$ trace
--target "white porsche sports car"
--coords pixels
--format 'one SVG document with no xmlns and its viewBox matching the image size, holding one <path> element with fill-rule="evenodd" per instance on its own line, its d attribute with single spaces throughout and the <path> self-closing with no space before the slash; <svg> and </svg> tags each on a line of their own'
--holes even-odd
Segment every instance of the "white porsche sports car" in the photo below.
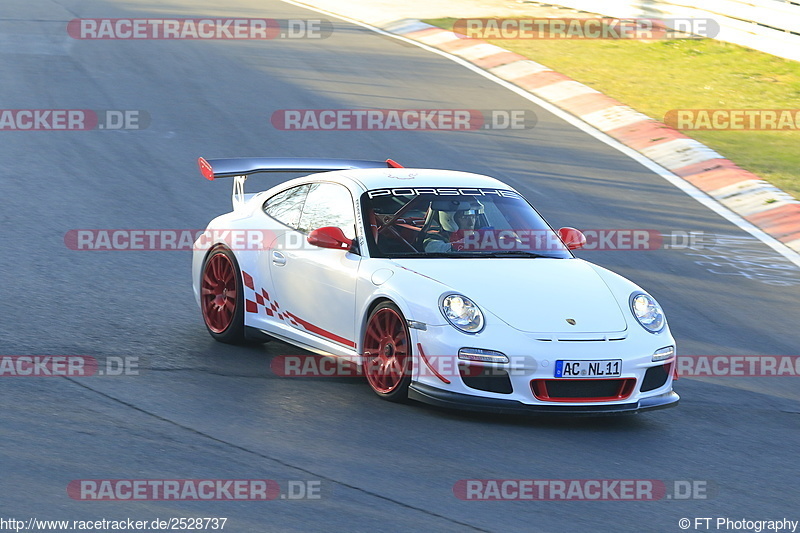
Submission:
<svg viewBox="0 0 800 533">
<path fill-rule="evenodd" d="M 676 345 L 659 304 L 647 292 L 625 278 L 576 257 L 569 251 L 585 244 L 583 233 L 570 227 L 554 231 L 518 192 L 495 178 L 463 172 L 404 168 L 393 161 L 264 158 L 200 160 L 201 173 L 208 179 L 233 178 L 233 210 L 214 219 L 194 245 L 192 276 L 195 296 L 210 334 L 219 341 L 230 343 L 275 338 L 318 354 L 346 360 L 360 368 L 373 390 L 384 399 L 398 402 L 408 398 L 440 406 L 490 412 L 527 413 L 616 414 L 673 406 L 680 399 L 672 389 Z M 244 193 L 247 176 L 269 172 L 306 173 L 261 193 Z"/>
</svg>

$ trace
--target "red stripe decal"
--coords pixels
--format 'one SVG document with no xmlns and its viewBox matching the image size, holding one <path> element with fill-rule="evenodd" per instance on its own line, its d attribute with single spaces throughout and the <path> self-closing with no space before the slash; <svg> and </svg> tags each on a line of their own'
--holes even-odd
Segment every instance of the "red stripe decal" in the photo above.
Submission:
<svg viewBox="0 0 800 533">
<path fill-rule="evenodd" d="M 421 357 L 425 363 L 436 376 L 442 381 L 447 384 L 452 383 L 444 377 L 432 366 L 424 352 L 420 343 L 418 343 L 417 346 Z"/>
<path fill-rule="evenodd" d="M 289 312 L 283 312 L 296 321 L 308 331 L 353 348 L 357 345 L 354 342 L 334 334 L 328 331 L 318 327 L 304 320 Z"/>
</svg>

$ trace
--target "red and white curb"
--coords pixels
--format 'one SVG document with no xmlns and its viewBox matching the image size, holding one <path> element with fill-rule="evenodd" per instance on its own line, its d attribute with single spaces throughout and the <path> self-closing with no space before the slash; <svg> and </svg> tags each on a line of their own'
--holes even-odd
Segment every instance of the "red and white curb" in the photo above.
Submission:
<svg viewBox="0 0 800 533">
<path fill-rule="evenodd" d="M 701 143 L 662 123 L 636 111 L 618 101 L 551 69 L 512 52 L 479 39 L 467 38 L 417 20 L 407 19 L 384 25 L 382 30 L 423 44 L 463 59 L 567 112 L 644 156 L 689 183 L 744 219 L 796 252 L 800 252 L 800 201 L 735 164 Z"/>
</svg>

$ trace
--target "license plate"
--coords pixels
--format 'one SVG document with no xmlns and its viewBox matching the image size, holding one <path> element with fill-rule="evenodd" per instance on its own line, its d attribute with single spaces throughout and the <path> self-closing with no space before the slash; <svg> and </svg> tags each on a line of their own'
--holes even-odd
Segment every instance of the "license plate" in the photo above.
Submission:
<svg viewBox="0 0 800 533">
<path fill-rule="evenodd" d="M 559 378 L 588 378 L 617 377 L 621 377 L 621 360 L 595 360 L 591 361 L 579 360 L 556 360 L 554 377 Z"/>
</svg>

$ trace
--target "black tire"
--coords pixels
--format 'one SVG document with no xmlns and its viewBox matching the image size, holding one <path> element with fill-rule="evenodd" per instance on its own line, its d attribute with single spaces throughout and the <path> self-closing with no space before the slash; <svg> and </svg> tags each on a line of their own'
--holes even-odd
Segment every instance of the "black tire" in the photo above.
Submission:
<svg viewBox="0 0 800 533">
<path fill-rule="evenodd" d="M 228 344 L 242 344 L 246 343 L 244 321 L 244 297 L 242 277 L 234 254 L 227 248 L 220 246 L 211 250 L 206 257 L 203 266 L 200 283 L 201 299 L 201 310 L 205 325 L 211 336 L 217 341 Z"/>
</svg>

